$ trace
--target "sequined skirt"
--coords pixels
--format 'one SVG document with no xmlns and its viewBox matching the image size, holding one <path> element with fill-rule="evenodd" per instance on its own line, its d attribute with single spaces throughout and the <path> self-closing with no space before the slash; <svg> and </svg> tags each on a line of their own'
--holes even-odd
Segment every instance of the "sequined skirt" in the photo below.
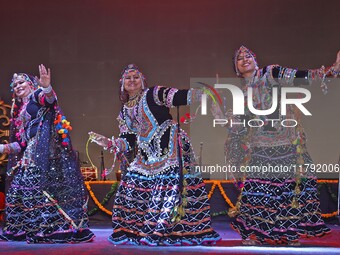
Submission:
<svg viewBox="0 0 340 255">
<path fill-rule="evenodd" d="M 123 244 L 146 245 L 154 246 L 161 245 L 198 245 L 213 244 L 221 238 L 211 227 L 210 207 L 206 190 L 203 181 L 198 175 L 187 174 L 183 177 L 186 181 L 186 204 L 184 207 L 184 215 L 176 222 L 177 208 L 179 200 L 179 183 L 178 166 L 170 168 L 162 174 L 151 176 L 145 176 L 137 172 L 127 172 L 120 184 L 115 199 L 112 218 L 113 233 L 108 240 L 114 244 Z"/>
<path fill-rule="evenodd" d="M 86 213 L 86 208 L 79 205 L 86 198 L 79 196 L 84 193 L 82 189 L 83 183 L 78 179 L 74 178 L 66 173 L 69 166 L 64 165 L 65 169 L 57 168 L 58 164 L 58 159 L 51 159 L 49 177 L 42 178 L 42 169 L 34 164 L 33 160 L 28 159 L 34 155 L 34 148 L 35 138 L 27 146 L 22 164 L 17 168 L 13 179 L 6 195 L 6 223 L 0 239 L 8 241 L 26 241 L 29 243 L 68 243 L 87 242 L 93 240 L 94 234 L 87 228 L 88 219 Z M 62 184 L 62 179 L 70 177 L 63 182 L 68 184 L 68 186 L 59 186 L 58 179 Z M 55 168 L 55 172 L 50 170 Z M 63 196 L 65 201 L 61 200 Z"/>
<path fill-rule="evenodd" d="M 326 226 L 321 218 L 320 204 L 317 192 L 317 178 L 310 173 L 306 173 L 297 179 L 295 171 L 288 172 L 280 172 L 276 174 L 266 172 L 261 175 L 258 173 L 248 173 L 245 181 L 241 199 L 240 213 L 231 224 L 232 228 L 239 232 L 243 240 L 249 239 L 253 239 L 261 243 L 282 244 L 290 242 L 297 242 L 300 237 L 306 237 L 321 236 L 330 232 L 330 229 Z M 262 147 L 254 148 L 249 166 L 269 165 L 274 166 L 288 166 L 296 164 L 296 155 L 294 146 L 278 146 L 270 148 Z M 311 158 L 307 152 L 302 155 L 305 163 L 312 163 Z"/>
</svg>

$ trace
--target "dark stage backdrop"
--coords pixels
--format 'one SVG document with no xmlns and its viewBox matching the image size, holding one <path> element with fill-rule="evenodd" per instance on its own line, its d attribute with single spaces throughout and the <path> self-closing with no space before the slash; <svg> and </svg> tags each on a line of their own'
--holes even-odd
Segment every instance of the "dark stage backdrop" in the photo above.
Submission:
<svg viewBox="0 0 340 255">
<path fill-rule="evenodd" d="M 260 65 L 276 64 L 299 68 L 317 68 L 323 65 L 330 65 L 334 62 L 336 53 L 340 48 L 340 21 L 339 17 L 340 1 L 288 0 L 175 0 L 168 1 L 150 0 L 113 1 L 105 0 L 0 0 L 0 98 L 10 104 L 11 96 L 9 88 L 10 79 L 14 72 L 26 72 L 38 75 L 38 64 L 43 63 L 52 69 L 52 85 L 57 93 L 64 112 L 74 128 L 72 132 L 73 145 L 80 153 L 80 161 L 86 161 L 85 148 L 88 131 L 92 130 L 107 136 L 118 135 L 116 119 L 120 106 L 118 98 L 118 82 L 121 70 L 127 64 L 133 62 L 139 66 L 147 77 L 149 85 L 159 84 L 181 88 L 189 88 L 190 77 L 215 77 L 216 73 L 221 77 L 234 77 L 231 59 L 235 49 L 243 44 L 255 51 Z M 336 163 L 340 152 L 339 140 L 339 105 L 340 87 L 331 86 L 328 97 L 322 96 L 319 87 L 312 89 L 312 101 L 308 106 L 314 117 L 305 119 L 305 126 L 310 139 L 309 144 L 310 151 L 315 161 L 323 163 Z M 98 168 L 100 151 L 96 145 L 90 145 L 90 152 Z M 204 159 L 209 159 L 209 148 L 204 148 Z M 111 160 L 109 155 L 105 153 L 105 163 L 107 167 Z M 213 149 L 223 154 L 223 147 Z M 224 130 L 221 134 L 221 141 L 225 140 Z M 182 113 L 189 110 L 183 107 Z"/>
</svg>

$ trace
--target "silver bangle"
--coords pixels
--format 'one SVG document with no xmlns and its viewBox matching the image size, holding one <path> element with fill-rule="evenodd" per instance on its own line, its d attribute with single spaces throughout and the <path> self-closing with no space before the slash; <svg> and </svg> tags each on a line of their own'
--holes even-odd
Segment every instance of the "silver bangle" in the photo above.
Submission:
<svg viewBox="0 0 340 255">
<path fill-rule="evenodd" d="M 5 146 L 2 144 L 0 144 L 0 153 L 3 154 Z"/>
<path fill-rule="evenodd" d="M 49 86 L 45 88 L 43 87 L 42 86 L 42 91 L 46 94 L 50 94 L 48 93 L 52 92 L 52 87 L 50 84 Z"/>
</svg>

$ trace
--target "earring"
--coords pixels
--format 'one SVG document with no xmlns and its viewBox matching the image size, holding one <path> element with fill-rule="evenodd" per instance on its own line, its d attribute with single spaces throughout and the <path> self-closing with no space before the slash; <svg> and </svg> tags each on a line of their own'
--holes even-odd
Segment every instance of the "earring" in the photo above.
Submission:
<svg viewBox="0 0 340 255">
<path fill-rule="evenodd" d="M 124 78 L 122 78 L 123 79 L 120 79 L 121 87 L 121 91 L 123 94 L 124 90 Z"/>
</svg>

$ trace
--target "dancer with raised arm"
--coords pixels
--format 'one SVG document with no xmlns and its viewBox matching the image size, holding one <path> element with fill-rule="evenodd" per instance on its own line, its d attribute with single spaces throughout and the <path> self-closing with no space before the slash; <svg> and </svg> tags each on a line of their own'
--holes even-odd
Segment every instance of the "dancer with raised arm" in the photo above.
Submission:
<svg viewBox="0 0 340 255">
<path fill-rule="evenodd" d="M 62 114 L 58 104 L 56 95 L 51 85 L 51 69 L 46 69 L 44 65 L 39 65 L 40 78 L 23 73 L 14 74 L 11 85 L 13 93 L 13 101 L 11 113 L 10 138 L 10 143 L 0 145 L 0 153 L 9 153 L 8 170 L 8 175 L 12 175 L 13 179 L 6 195 L 6 223 L 0 238 L 7 241 L 26 241 L 30 243 L 74 243 L 91 241 L 95 236 L 88 227 L 87 205 L 88 197 L 85 191 L 83 180 L 75 153 L 72 148 L 68 132 L 71 128 L 68 122 Z"/>
<path fill-rule="evenodd" d="M 225 146 L 226 152 L 227 164 L 250 169 L 254 166 L 260 169 L 264 166 L 281 167 L 288 167 L 291 171 L 272 172 L 258 171 L 249 171 L 243 178 L 241 186 L 241 194 L 235 210 L 230 210 L 230 215 L 236 217 L 231 226 L 239 232 L 245 245 L 251 245 L 267 243 L 274 244 L 280 244 L 299 245 L 299 237 L 306 237 L 321 236 L 331 231 L 321 218 L 320 204 L 317 192 L 317 180 L 315 175 L 304 168 L 304 164 L 311 164 L 312 160 L 307 151 L 306 142 L 306 136 L 298 118 L 298 111 L 289 104 L 286 115 L 282 115 L 279 109 L 267 116 L 256 116 L 246 107 L 244 116 L 233 116 L 227 114 L 229 118 L 239 123 L 253 119 L 261 120 L 263 124 L 258 127 L 236 125 L 228 127 L 228 138 Z M 287 68 L 277 65 L 272 65 L 262 68 L 258 67 L 255 53 L 243 46 L 237 50 L 233 59 L 234 66 L 237 76 L 242 79 L 242 88 L 247 102 L 247 89 L 252 87 L 253 95 L 252 101 L 255 109 L 262 110 L 270 109 L 272 102 L 272 92 L 274 87 L 305 85 L 320 82 L 325 93 L 327 89 L 325 77 L 335 77 L 339 74 L 340 66 L 340 51 L 336 61 L 332 67 L 304 71 L 295 69 Z M 281 121 L 287 119 L 298 120 L 296 127 L 286 127 L 281 125 Z M 221 116 L 221 110 L 217 108 L 214 111 L 215 116 Z M 269 119 L 281 120 L 275 122 L 267 121 Z"/>
</svg>

